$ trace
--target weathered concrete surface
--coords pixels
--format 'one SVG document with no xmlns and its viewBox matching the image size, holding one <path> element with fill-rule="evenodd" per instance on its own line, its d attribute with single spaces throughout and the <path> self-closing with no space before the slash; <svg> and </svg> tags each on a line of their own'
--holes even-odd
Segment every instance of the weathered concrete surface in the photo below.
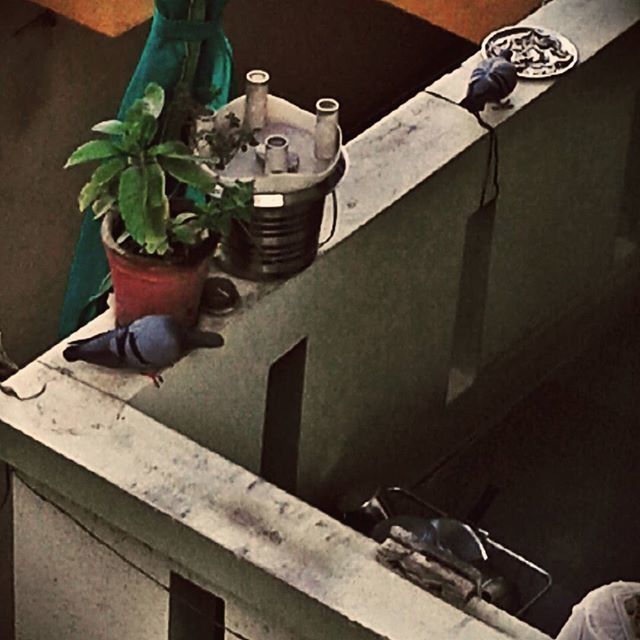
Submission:
<svg viewBox="0 0 640 640">
<path fill-rule="evenodd" d="M 177 364 L 160 393 L 148 387 L 132 400 L 137 407 L 252 470 L 259 470 L 267 377 L 270 364 L 305 336 L 309 339 L 301 429 L 298 494 L 315 503 L 332 504 L 340 493 L 355 483 L 402 482 L 426 464 L 441 437 L 466 221 L 478 206 L 488 147 L 487 135 L 467 112 L 434 96 L 421 93 L 348 145 L 352 168 L 339 187 L 340 221 L 336 237 L 312 268 L 286 282 L 230 320 L 226 328 L 227 347 L 216 354 L 202 354 Z M 531 19 L 566 33 L 578 44 L 584 64 L 558 81 L 521 83 L 513 97 L 514 110 L 484 115 L 499 128 L 501 192 L 491 242 L 481 366 L 514 347 L 532 331 L 553 320 L 613 266 L 613 240 L 618 223 L 636 87 L 630 84 L 630 38 L 623 35 L 638 21 L 638 6 L 629 0 L 616 2 L 556 0 Z M 461 98 L 477 56 L 430 88 L 456 101 Z M 590 157 L 592 139 L 602 150 Z M 596 85 L 603 81 L 608 89 L 597 94 Z"/>
<path fill-rule="evenodd" d="M 11 384 L 22 396 L 48 383 L 45 394 L 31 401 L 0 397 L 0 448 L 3 457 L 34 483 L 55 484 L 56 491 L 181 566 L 190 570 L 215 592 L 227 589 L 253 608 L 289 629 L 296 628 L 300 637 L 319 640 L 327 637 L 409 639 L 415 638 L 492 640 L 506 636 L 423 592 L 384 569 L 373 558 L 375 544 L 314 509 L 112 397 L 35 362 L 11 379 Z M 23 510 L 17 532 L 22 536 L 29 520 L 40 512 L 38 502 L 18 488 L 16 497 L 27 499 L 16 507 Z M 26 587 L 18 586 L 18 629 L 32 618 Z M 534 640 L 546 637 L 516 622 L 517 634 L 512 637 Z M 74 547 L 79 556 L 96 551 L 81 538 Z M 61 568 L 55 563 L 42 567 L 47 579 L 52 579 Z M 21 572 L 36 567 L 16 565 L 17 582 L 33 579 Z M 65 590 L 61 585 L 50 597 L 64 599 Z M 508 627 L 515 623 L 507 616 L 499 615 Z M 84 623 L 77 620 L 77 629 L 85 629 Z M 26 546 L 16 557 L 25 558 Z M 137 594 L 144 600 L 149 594 Z"/>
<path fill-rule="evenodd" d="M 552 321 L 577 298 L 598 286 L 613 266 L 615 240 L 627 191 L 624 184 L 630 149 L 638 145 L 633 125 L 640 85 L 634 62 L 640 53 L 637 22 L 640 18 L 640 5 L 633 0 L 610 3 L 575 0 L 554 0 L 523 22 L 559 30 L 577 45 L 581 63 L 577 68 L 554 82 L 520 82 L 513 95 L 514 111 L 507 112 L 485 111 L 485 119 L 498 128 L 501 192 L 497 207 L 492 244 L 483 344 L 482 364 L 487 364 L 525 338 L 534 329 Z M 455 101 L 464 95 L 466 74 L 458 70 L 435 83 L 432 88 Z M 469 72 L 480 61 L 478 54 L 462 65 Z"/>
<path fill-rule="evenodd" d="M 241 282 L 244 308 L 224 320 L 204 320 L 204 324 L 224 333 L 227 345 L 220 351 L 195 353 L 168 371 L 160 392 L 138 375 L 114 373 L 80 363 L 69 366 L 61 357 L 62 344 L 41 359 L 50 366 L 68 368 L 74 376 L 129 401 L 153 417 L 253 471 L 260 469 L 266 387 L 270 364 L 305 336 L 309 339 L 298 468 L 298 495 L 331 506 L 340 493 L 355 483 L 401 482 L 416 476 L 448 437 L 442 432 L 466 221 L 478 206 L 488 142 L 486 134 L 465 110 L 422 92 L 348 145 L 352 167 L 339 188 L 340 218 L 337 235 L 310 269 L 280 285 L 257 285 Z M 498 127 L 501 155 L 501 195 L 493 231 L 483 341 L 483 366 L 562 313 L 566 306 L 612 266 L 613 243 L 628 151 L 635 88 L 624 75 L 633 38 L 628 35 L 611 44 L 637 21 L 637 5 L 629 0 L 617 0 L 614 6 L 598 1 L 556 0 L 531 19 L 569 34 L 580 48 L 583 64 L 558 82 L 521 83 L 514 95 L 515 108 L 508 113 L 487 111 L 486 117 Z M 430 88 L 453 99 L 461 98 L 475 58 Z M 591 129 L 602 150 L 591 158 L 583 131 Z M 85 336 L 111 325 L 109 315 L 81 332 Z M 608 90 L 598 95 L 593 84 L 604 75 Z M 600 129 L 610 104 L 617 120 Z M 580 127 L 562 115 L 568 102 Z M 597 20 L 601 28 L 588 29 Z"/>
<path fill-rule="evenodd" d="M 89 170 L 62 171 L 62 167 L 71 150 L 91 137 L 90 128 L 96 121 L 113 117 L 142 50 L 149 26 L 144 25 L 113 40 L 60 16 L 55 27 L 36 20 L 43 8 L 22 0 L 5 0 L 2 5 L 0 79 L 5 98 L 0 108 L 0 121 L 7 124 L 0 134 L 0 166 L 4 176 L 0 189 L 4 211 L 0 223 L 0 271 L 4 280 L 0 292 L 0 325 L 8 352 L 23 365 L 55 342 L 60 309 L 81 219 L 75 200 Z M 332 4 L 300 0 L 233 0 L 226 9 L 225 26 L 235 50 L 234 57 L 241 87 L 241 73 L 261 65 L 272 71 L 273 90 L 313 110 L 316 99 L 331 93 L 343 102 L 343 123 L 359 131 L 406 97 L 407 91 L 472 53 L 473 47 L 455 36 L 376 0 L 364 13 L 360 0 L 334 0 Z M 130 7 L 145 14 L 150 3 L 102 0 L 43 0 L 66 10 L 90 9 L 92 22 Z M 396 39 L 388 38 L 388 29 L 393 29 Z M 359 28 L 365 14 L 367 29 Z"/>
<path fill-rule="evenodd" d="M 15 511 L 15 560 L 16 640 L 49 640 L 53 638 L 105 640 L 155 640 L 166 637 L 168 626 L 168 594 L 89 536 L 72 521 L 53 506 L 34 495 L 20 480 L 16 480 L 14 489 Z M 112 544 L 120 538 L 120 548 L 126 541 L 121 534 L 108 536 L 102 527 L 102 538 Z M 147 571 L 148 559 L 144 564 L 138 554 L 128 550 L 128 554 Z M 163 566 L 161 575 L 167 583 L 167 571 Z"/>
</svg>

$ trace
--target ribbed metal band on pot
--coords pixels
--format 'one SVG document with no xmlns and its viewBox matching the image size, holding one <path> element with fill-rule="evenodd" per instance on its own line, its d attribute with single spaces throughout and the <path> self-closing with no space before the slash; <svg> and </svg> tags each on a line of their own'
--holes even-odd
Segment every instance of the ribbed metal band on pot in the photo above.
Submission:
<svg viewBox="0 0 640 640">
<path fill-rule="evenodd" d="M 237 276 L 254 280 L 266 280 L 286 277 L 301 271 L 313 262 L 317 254 L 326 196 L 334 189 L 346 171 L 346 159 L 342 157 L 334 172 L 322 182 L 307 189 L 281 195 L 282 207 L 253 207 L 250 223 L 234 221 L 229 235 L 222 240 L 222 262 L 225 269 Z"/>
</svg>

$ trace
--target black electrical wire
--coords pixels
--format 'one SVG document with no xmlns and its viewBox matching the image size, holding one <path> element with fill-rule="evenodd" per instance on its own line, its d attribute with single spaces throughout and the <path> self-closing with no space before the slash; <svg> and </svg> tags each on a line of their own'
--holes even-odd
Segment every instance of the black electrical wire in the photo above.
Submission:
<svg viewBox="0 0 640 640">
<path fill-rule="evenodd" d="M 152 575 L 143 569 L 139 567 L 119 551 L 98 536 L 74 516 L 66 510 L 53 502 L 36 489 L 22 476 L 15 472 L 15 475 L 29 490 L 41 500 L 52 506 L 59 512 L 67 517 L 72 521 L 84 532 L 100 545 L 106 548 L 131 568 L 152 582 L 164 591 L 168 593 L 197 613 L 204 616 L 208 615 L 208 612 L 203 611 L 187 600 L 179 596 L 168 587 Z M 227 632 L 239 640 L 252 640 L 252 639 L 237 631 L 221 623 L 212 620 L 211 623 L 217 628 Z"/>
<path fill-rule="evenodd" d="M 473 114 L 480 125 L 489 132 L 489 146 L 480 200 L 479 209 L 483 208 L 486 204 L 485 200 L 488 189 L 489 179 L 492 163 L 494 168 L 493 172 L 494 200 L 498 197 L 500 189 L 499 184 L 499 162 L 498 139 L 496 129 L 481 118 L 480 114 Z M 468 111 L 457 102 L 437 92 L 429 90 L 424 90 L 427 94 L 454 105 L 468 113 Z"/>
<path fill-rule="evenodd" d="M 483 120 L 479 114 L 473 114 L 480 125 L 489 132 L 489 150 L 486 163 L 482 189 L 480 197 L 479 209 L 482 209 L 486 204 L 485 200 L 490 177 L 491 165 L 493 164 L 494 169 L 493 174 L 494 200 L 498 198 L 500 190 L 499 179 L 499 160 L 498 139 L 496 129 Z M 452 452 L 441 459 L 415 482 L 410 486 L 413 491 L 427 482 L 452 460 L 456 458 L 459 454 L 474 443 L 481 436 L 476 436 L 468 441 L 463 447 Z M 459 103 L 439 93 L 429 90 L 425 90 L 426 93 L 466 111 Z"/>
</svg>

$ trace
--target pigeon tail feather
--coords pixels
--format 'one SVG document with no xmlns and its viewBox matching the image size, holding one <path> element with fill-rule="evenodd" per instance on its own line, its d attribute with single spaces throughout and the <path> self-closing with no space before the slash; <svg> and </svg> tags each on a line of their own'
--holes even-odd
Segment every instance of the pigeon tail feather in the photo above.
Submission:
<svg viewBox="0 0 640 640">
<path fill-rule="evenodd" d="M 64 349 L 63 354 L 64 359 L 70 362 L 79 361 L 82 357 L 82 350 L 80 344 L 72 344 Z"/>
<path fill-rule="evenodd" d="M 185 339 L 186 346 L 189 350 L 203 348 L 218 348 L 224 346 L 224 339 L 220 334 L 213 332 L 209 332 L 196 330 L 192 330 L 186 334 Z"/>
</svg>

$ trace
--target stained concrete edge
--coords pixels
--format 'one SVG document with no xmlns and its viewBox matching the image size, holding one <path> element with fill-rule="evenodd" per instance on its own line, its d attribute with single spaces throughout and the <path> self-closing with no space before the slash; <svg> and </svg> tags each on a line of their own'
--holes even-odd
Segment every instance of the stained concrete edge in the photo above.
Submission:
<svg viewBox="0 0 640 640">
<path fill-rule="evenodd" d="M 384 569 L 374 560 L 375 544 L 299 500 L 114 398 L 42 365 L 35 364 L 17 374 L 12 384 L 19 394 L 27 395 L 47 384 L 46 394 L 28 401 L 5 397 L 0 400 L 0 450 L 4 459 L 23 474 L 41 483 L 165 555 L 201 574 L 208 581 L 220 580 L 220 565 L 200 562 L 203 556 L 238 562 L 248 578 L 295 599 L 300 598 L 309 614 L 355 624 L 375 637 L 405 639 L 418 637 L 491 639 L 505 636 Z M 517 637 L 534 639 L 547 637 L 516 621 Z M 495 621 L 511 628 L 515 621 L 498 611 Z M 323 638 L 322 626 L 309 631 L 308 638 Z"/>
<path fill-rule="evenodd" d="M 485 138 L 488 134 L 465 109 L 427 93 L 434 92 L 456 102 L 463 97 L 470 72 L 482 57 L 479 52 L 463 63 L 461 67 L 439 79 L 349 143 L 346 148 L 349 158 L 350 169 L 337 189 L 340 212 L 338 230 L 334 237 L 319 253 L 317 263 L 330 251 L 339 250 L 339 246 L 370 221 L 383 214 L 395 203 L 472 146 Z M 633 0 L 554 0 L 523 20 L 522 24 L 534 24 L 557 30 L 571 39 L 579 49 L 581 65 L 640 21 L 640 3 Z M 90 385 L 125 400 L 129 400 L 152 383 L 136 374 L 103 370 L 84 363 L 67 364 L 62 357 L 63 343 L 54 346 L 38 360 Z M 499 128 L 501 123 L 518 116 L 519 112 L 540 97 L 555 84 L 564 81 L 561 76 L 554 80 L 521 82 L 513 96 L 514 108 L 507 111 L 487 111 L 485 117 L 488 123 Z M 285 285 L 287 281 L 271 283 L 254 283 L 234 278 L 243 297 L 243 307 L 226 318 L 205 317 L 202 321 L 206 328 L 223 332 L 226 325 L 257 305 L 264 296 Z M 75 333 L 70 339 L 85 337 L 113 327 L 113 316 L 108 312 Z M 312 272 L 315 267 L 313 263 L 307 270 Z M 211 272 L 220 273 L 215 265 Z"/>
</svg>

